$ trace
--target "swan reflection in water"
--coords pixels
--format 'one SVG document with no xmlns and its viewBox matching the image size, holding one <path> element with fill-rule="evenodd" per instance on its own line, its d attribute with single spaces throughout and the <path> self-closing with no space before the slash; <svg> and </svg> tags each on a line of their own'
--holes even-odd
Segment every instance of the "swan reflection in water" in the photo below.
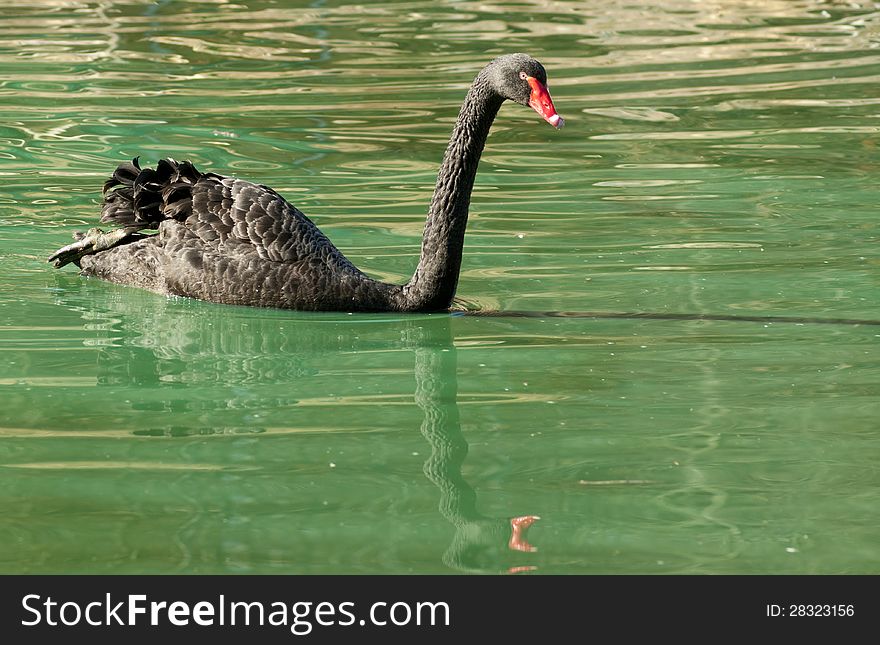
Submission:
<svg viewBox="0 0 880 645">
<path fill-rule="evenodd" d="M 513 551 L 532 552 L 536 550 L 526 539 L 527 529 L 540 518 L 536 515 L 526 515 L 503 519 L 485 517 L 477 511 L 476 492 L 463 477 L 461 470 L 468 451 L 468 445 L 461 430 L 457 398 L 457 357 L 452 335 L 449 316 L 441 316 L 414 330 L 416 402 L 425 415 L 420 430 L 431 447 L 431 454 L 424 464 L 424 473 L 441 491 L 440 512 L 456 529 L 455 536 L 443 559 L 448 566 L 462 571 L 490 571 L 500 555 L 498 551 L 505 547 Z M 536 569 L 532 564 L 508 567 L 510 573 Z"/>
<path fill-rule="evenodd" d="M 251 470 L 224 474 L 224 484 L 204 488 L 204 475 L 186 476 L 181 468 L 178 491 L 163 491 L 194 508 L 184 534 L 169 540 L 187 551 L 186 561 L 200 560 L 205 567 L 224 558 L 219 540 L 230 544 L 229 522 L 241 527 L 250 522 L 260 535 L 247 533 L 239 546 L 245 571 L 248 560 L 266 557 L 260 551 L 291 539 L 291 520 L 301 529 L 310 513 L 328 512 L 315 500 L 303 505 L 303 479 L 290 479 L 321 461 L 327 446 L 343 446 L 355 468 L 334 470 L 332 479 L 320 479 L 307 495 L 332 499 L 344 478 L 366 474 L 394 509 L 400 492 L 388 493 L 398 476 L 375 475 L 382 467 L 362 465 L 374 459 L 374 450 L 396 452 L 399 465 L 401 446 L 392 444 L 397 429 L 411 423 L 413 398 L 421 413 L 420 431 L 431 449 L 422 471 L 440 493 L 439 512 L 454 528 L 454 535 L 441 560 L 445 565 L 460 572 L 515 573 L 536 569 L 527 530 L 539 518 L 530 512 L 508 517 L 487 517 L 477 510 L 477 493 L 461 474 L 469 447 L 461 429 L 457 395 L 457 359 L 453 336 L 454 318 L 448 315 L 409 317 L 374 316 L 346 317 L 334 314 L 297 314 L 215 306 L 182 299 L 169 299 L 146 295 L 135 299 L 122 289 L 117 299 L 92 282 L 84 299 L 68 284 L 60 292 L 65 305 L 87 318 L 84 344 L 97 345 L 97 390 L 92 394 L 97 408 L 112 410 L 112 418 L 95 416 L 83 421 L 99 429 L 114 424 L 128 436 L 157 437 L 160 442 L 128 446 L 129 455 L 185 453 L 185 462 L 202 459 L 221 464 L 219 471 Z M 356 515 L 367 492 L 345 489 L 330 510 L 343 511 L 345 526 L 316 538 L 328 516 L 319 517 L 321 526 L 297 535 L 299 554 L 306 561 L 311 548 L 327 551 L 330 544 L 348 544 L 357 525 Z M 406 512 L 394 510 L 396 522 L 365 527 L 364 545 L 409 551 L 413 545 L 398 544 L 419 527 L 400 523 Z M 348 409 L 343 427 L 336 416 L 347 403 L 377 405 L 359 426 L 356 408 Z M 272 511 L 273 523 L 267 527 L 257 517 L 289 501 L 297 507 L 290 516 Z M 407 555 L 384 556 L 398 559 L 388 569 L 408 570 Z M 370 559 L 383 557 L 382 552 L 364 555 L 358 566 L 370 571 Z M 125 472 L 127 486 L 150 472 Z M 231 436 L 237 444 L 207 440 L 209 435 Z M 283 424 L 281 454 L 273 440 Z M 215 499 L 226 490 L 234 490 L 234 499 Z M 326 391 L 334 380 L 342 397 Z M 377 423 L 392 431 L 375 434 Z M 181 442 L 170 448 L 161 438 Z M 183 530 L 165 522 L 166 531 Z M 395 387 L 384 374 L 394 374 Z M 142 488 L 149 494 L 151 481 Z"/>
</svg>

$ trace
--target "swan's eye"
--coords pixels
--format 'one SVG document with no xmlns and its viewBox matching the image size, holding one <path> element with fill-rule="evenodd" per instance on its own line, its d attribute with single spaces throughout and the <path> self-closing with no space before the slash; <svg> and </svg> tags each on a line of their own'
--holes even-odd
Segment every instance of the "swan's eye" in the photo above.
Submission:
<svg viewBox="0 0 880 645">
<path fill-rule="evenodd" d="M 526 72 L 522 71 L 519 74 L 520 79 L 525 80 L 529 77 L 528 76 Z"/>
</svg>

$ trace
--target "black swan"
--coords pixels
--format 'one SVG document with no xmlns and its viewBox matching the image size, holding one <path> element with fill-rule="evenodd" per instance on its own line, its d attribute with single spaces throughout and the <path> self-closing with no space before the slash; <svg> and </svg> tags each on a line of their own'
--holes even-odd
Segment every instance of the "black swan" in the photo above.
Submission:
<svg viewBox="0 0 880 645">
<path fill-rule="evenodd" d="M 121 226 L 108 233 L 95 229 L 74 236 L 77 241 L 59 250 L 48 259 L 57 267 L 73 262 L 87 275 L 168 295 L 186 296 L 221 303 L 304 310 L 432 312 L 450 308 L 458 281 L 471 192 L 480 157 L 492 122 L 505 99 L 531 107 L 556 129 L 565 123 L 556 111 L 548 91 L 544 66 L 529 56 L 519 53 L 497 57 L 477 75 L 464 101 L 450 139 L 438 176 L 424 231 L 419 263 L 411 279 L 402 286 L 375 281 L 356 268 L 305 215 L 268 187 L 212 173 L 201 173 L 189 161 L 159 160 L 156 169 L 140 167 L 137 159 L 119 166 L 105 184 L 101 221 Z M 158 234 L 145 234 L 143 229 L 158 229 Z"/>
</svg>

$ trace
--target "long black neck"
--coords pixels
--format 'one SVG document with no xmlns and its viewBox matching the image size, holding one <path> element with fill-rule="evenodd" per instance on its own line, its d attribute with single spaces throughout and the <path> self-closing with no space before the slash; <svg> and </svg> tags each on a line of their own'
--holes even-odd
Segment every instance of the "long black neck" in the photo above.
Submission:
<svg viewBox="0 0 880 645">
<path fill-rule="evenodd" d="M 485 73 L 481 73 L 474 81 L 462 106 L 438 174 L 435 190 L 425 226 L 419 263 L 411 279 L 402 289 L 404 309 L 422 311 L 440 311 L 448 308 L 451 304 L 458 282 L 471 193 L 480 157 L 492 123 L 504 99 L 491 88 Z"/>
</svg>

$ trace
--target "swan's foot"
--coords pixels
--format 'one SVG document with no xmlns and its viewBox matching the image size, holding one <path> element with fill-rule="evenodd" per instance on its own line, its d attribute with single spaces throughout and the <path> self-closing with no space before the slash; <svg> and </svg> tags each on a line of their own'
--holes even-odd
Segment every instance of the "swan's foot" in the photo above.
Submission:
<svg viewBox="0 0 880 645">
<path fill-rule="evenodd" d="M 510 520 L 511 526 L 511 536 L 508 545 L 511 550 L 527 552 L 534 552 L 538 549 L 533 546 L 527 541 L 526 532 L 531 525 L 541 517 L 532 515 L 525 516 L 515 517 Z"/>
<path fill-rule="evenodd" d="M 72 262 L 78 266 L 81 258 L 87 255 L 97 253 L 115 247 L 132 236 L 139 230 L 135 227 L 126 227 L 106 233 L 98 228 L 91 228 L 85 233 L 75 232 L 73 236 L 76 241 L 60 249 L 48 258 L 48 262 L 52 263 L 55 268 L 60 268 Z"/>
</svg>

